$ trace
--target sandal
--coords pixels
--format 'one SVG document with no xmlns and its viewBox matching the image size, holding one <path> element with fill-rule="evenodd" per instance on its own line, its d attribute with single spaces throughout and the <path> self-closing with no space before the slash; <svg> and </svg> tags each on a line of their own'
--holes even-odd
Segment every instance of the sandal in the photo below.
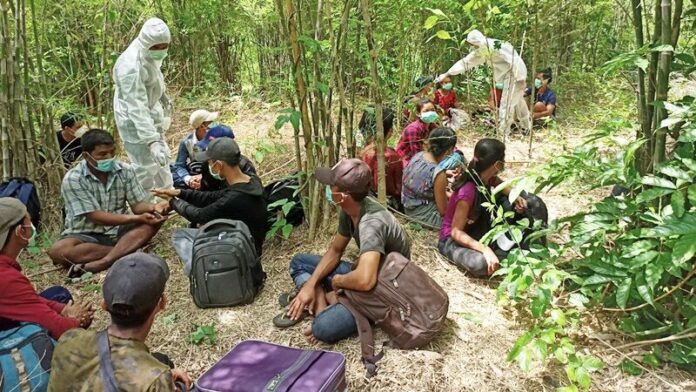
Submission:
<svg viewBox="0 0 696 392">
<path fill-rule="evenodd" d="M 278 298 L 280 306 L 284 308 L 288 307 L 297 294 L 297 290 L 294 290 L 290 292 L 281 293 Z"/>
<path fill-rule="evenodd" d="M 288 317 L 286 310 L 274 317 L 273 322 L 274 325 L 279 328 L 288 328 L 293 326 L 303 321 L 309 314 L 308 310 L 304 310 L 302 314 L 298 320 L 293 320 Z"/>
<path fill-rule="evenodd" d="M 81 265 L 77 264 L 72 264 L 69 268 L 67 274 L 68 278 L 71 279 L 79 278 L 88 272 L 84 269 L 83 269 Z"/>
</svg>

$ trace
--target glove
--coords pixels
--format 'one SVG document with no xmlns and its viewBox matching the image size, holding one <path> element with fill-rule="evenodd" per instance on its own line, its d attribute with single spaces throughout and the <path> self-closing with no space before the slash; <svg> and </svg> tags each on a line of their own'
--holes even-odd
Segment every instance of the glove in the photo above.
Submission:
<svg viewBox="0 0 696 392">
<path fill-rule="evenodd" d="M 434 80 L 435 83 L 439 83 L 445 79 L 445 78 L 449 76 L 449 74 L 448 73 L 444 73 L 440 75 Z"/>
<path fill-rule="evenodd" d="M 163 141 L 157 141 L 150 144 L 150 151 L 155 162 L 157 164 L 162 167 L 166 166 L 169 162 L 169 150 Z"/>
</svg>

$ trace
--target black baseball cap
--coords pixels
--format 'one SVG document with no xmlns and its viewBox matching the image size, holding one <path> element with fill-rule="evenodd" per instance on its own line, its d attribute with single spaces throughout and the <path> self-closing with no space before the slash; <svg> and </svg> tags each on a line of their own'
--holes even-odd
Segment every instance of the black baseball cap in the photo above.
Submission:
<svg viewBox="0 0 696 392">
<path fill-rule="evenodd" d="M 233 139 L 226 137 L 218 138 L 211 141 L 206 150 L 196 154 L 196 160 L 202 162 L 210 160 L 217 160 L 225 162 L 233 166 L 239 165 L 241 157 L 241 152 L 239 146 Z"/>
<path fill-rule="evenodd" d="M 351 194 L 360 194 L 369 192 L 372 185 L 372 173 L 370 168 L 366 163 L 359 159 L 352 158 L 350 159 L 343 159 L 337 163 L 333 168 L 317 168 L 315 174 L 318 181 L 323 184 L 332 186 L 336 186 L 341 190 Z"/>
<path fill-rule="evenodd" d="M 103 296 L 108 310 L 114 319 L 122 322 L 143 321 L 150 315 L 157 305 L 164 292 L 165 286 L 170 274 L 168 266 L 164 260 L 156 255 L 137 252 L 121 258 L 114 263 L 107 274 L 102 287 Z"/>
</svg>

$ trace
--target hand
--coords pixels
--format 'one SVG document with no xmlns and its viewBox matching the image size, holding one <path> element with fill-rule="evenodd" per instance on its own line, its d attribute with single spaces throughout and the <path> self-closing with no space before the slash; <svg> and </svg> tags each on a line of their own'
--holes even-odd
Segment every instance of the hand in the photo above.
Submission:
<svg viewBox="0 0 696 392">
<path fill-rule="evenodd" d="M 444 73 L 435 78 L 434 83 L 439 83 L 443 80 L 449 76 L 449 74 L 448 73 Z"/>
<path fill-rule="evenodd" d="M 183 370 L 181 369 L 176 368 L 171 370 L 172 377 L 175 383 L 176 382 L 180 382 L 184 383 L 186 387 L 186 391 L 182 391 L 180 392 L 185 392 L 191 389 L 192 381 L 188 374 Z"/>
<path fill-rule="evenodd" d="M 163 198 L 164 199 L 168 199 L 179 196 L 181 192 L 179 189 L 151 189 L 150 192 L 157 197 Z"/>
<path fill-rule="evenodd" d="M 494 272 L 500 268 L 500 264 L 498 259 L 494 252 L 489 248 L 487 247 L 483 253 L 483 255 L 488 265 L 488 275 L 492 275 Z"/>
<path fill-rule="evenodd" d="M 521 214 L 525 212 L 527 208 L 527 204 L 526 199 L 522 198 L 524 197 L 519 196 L 515 201 L 514 204 L 514 208 L 516 212 Z"/>
<path fill-rule="evenodd" d="M 81 327 L 86 328 L 91 324 L 93 318 L 94 310 L 91 304 L 86 303 L 82 302 L 78 302 L 70 301 L 63 309 L 61 313 L 64 317 L 78 319 Z"/>
<path fill-rule="evenodd" d="M 162 215 L 166 215 L 170 212 L 170 207 L 169 202 L 165 200 L 158 203 L 153 207 L 153 213 L 156 213 Z"/>
<path fill-rule="evenodd" d="M 157 141 L 150 144 L 150 150 L 153 159 L 156 164 L 162 167 L 166 166 L 169 162 L 169 149 L 163 141 Z"/>
<path fill-rule="evenodd" d="M 312 310 L 315 299 L 315 293 L 314 286 L 310 284 L 305 283 L 305 284 L 289 305 L 287 315 L 293 320 L 299 320 L 303 312 L 309 305 Z"/>
<path fill-rule="evenodd" d="M 196 190 L 200 190 L 201 187 L 202 175 L 198 174 L 200 175 L 191 176 L 187 184 L 190 188 Z"/>
<path fill-rule="evenodd" d="M 138 219 L 140 223 L 155 226 L 160 224 L 167 220 L 167 217 L 162 215 L 158 213 L 153 213 L 147 212 L 142 214 L 137 215 Z"/>
</svg>

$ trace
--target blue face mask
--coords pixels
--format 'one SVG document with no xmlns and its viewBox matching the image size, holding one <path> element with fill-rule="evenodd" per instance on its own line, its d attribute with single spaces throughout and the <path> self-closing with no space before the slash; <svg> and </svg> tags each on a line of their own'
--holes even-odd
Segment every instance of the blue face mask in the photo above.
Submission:
<svg viewBox="0 0 696 392">
<path fill-rule="evenodd" d="M 96 161 L 96 166 L 94 166 L 96 170 L 101 171 L 99 172 L 109 173 L 113 171 L 115 167 L 115 158 L 111 158 L 99 160 L 97 160 L 93 157 L 90 154 L 90 157 Z"/>
<path fill-rule="evenodd" d="M 213 164 L 209 164 L 208 166 L 208 170 L 211 176 L 215 179 L 219 181 L 220 181 L 223 179 L 220 175 L 219 173 L 215 173 L 212 168 Z"/>
<path fill-rule="evenodd" d="M 504 86 L 504 84 L 500 82 L 499 82 L 495 84 L 495 88 L 499 90 L 503 90 Z"/>
<path fill-rule="evenodd" d="M 336 203 L 333 201 L 333 193 L 330 186 L 326 184 L 325 189 L 325 197 L 328 202 L 332 205 Z"/>
<path fill-rule="evenodd" d="M 535 89 L 536 87 L 537 89 L 541 87 L 542 85 L 542 81 L 540 79 L 536 78 L 534 82 Z"/>
<path fill-rule="evenodd" d="M 439 118 L 437 112 L 433 111 L 426 111 L 428 112 L 421 113 L 420 117 L 423 122 L 429 124 L 435 123 Z"/>
<path fill-rule="evenodd" d="M 443 85 L 442 86 L 443 90 L 448 91 L 452 90 L 453 88 L 453 83 L 449 82 L 451 83 L 446 83 Z"/>
</svg>

